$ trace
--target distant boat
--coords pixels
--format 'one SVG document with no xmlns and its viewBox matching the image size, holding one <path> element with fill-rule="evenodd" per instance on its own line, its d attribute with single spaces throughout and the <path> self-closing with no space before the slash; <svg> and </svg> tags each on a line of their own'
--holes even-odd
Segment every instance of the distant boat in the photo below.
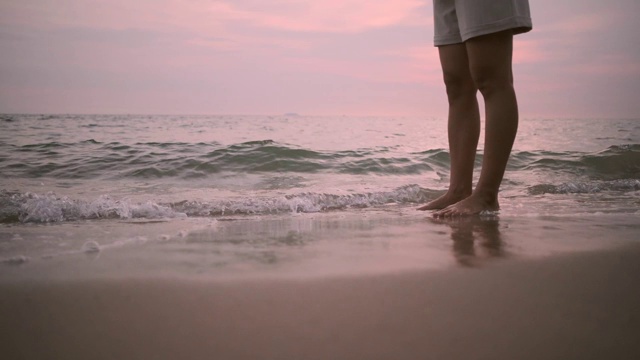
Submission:
<svg viewBox="0 0 640 360">
<path fill-rule="evenodd" d="M 294 112 L 290 112 L 288 113 L 284 113 L 283 116 L 288 116 L 297 117 L 301 115 L 299 114 Z"/>
</svg>

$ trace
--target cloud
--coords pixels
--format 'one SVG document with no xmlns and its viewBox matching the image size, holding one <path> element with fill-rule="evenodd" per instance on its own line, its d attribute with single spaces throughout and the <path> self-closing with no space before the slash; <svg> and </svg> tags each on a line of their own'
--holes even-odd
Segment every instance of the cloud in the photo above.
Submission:
<svg viewBox="0 0 640 360">
<path fill-rule="evenodd" d="M 430 0 L 38 0 L 0 1 L 0 72 L 4 75 L 0 84 L 0 108 L 30 111 L 92 111 L 183 112 L 264 112 L 287 108 L 306 113 L 317 112 L 376 113 L 383 109 L 423 113 L 446 108 L 437 49 L 432 46 L 432 13 Z M 533 32 L 515 37 L 514 62 L 519 94 L 524 109 L 576 115 L 603 112 L 637 114 L 638 102 L 633 98 L 640 90 L 637 80 L 640 75 L 640 38 L 636 35 L 634 18 L 640 9 L 637 0 L 606 2 L 599 0 L 531 0 L 534 25 Z"/>
<path fill-rule="evenodd" d="M 640 75 L 640 64 L 638 60 L 622 54 L 605 54 L 597 59 L 597 61 L 592 61 L 574 65 L 574 66 L 567 70 L 573 74 L 592 76 L 604 76 L 608 77 L 612 76 L 627 77 L 633 77 L 638 78 Z"/>
<path fill-rule="evenodd" d="M 546 61 L 551 57 L 543 41 L 535 39 L 526 39 L 522 40 L 517 37 L 514 43 L 513 64 L 538 63 Z"/>
<path fill-rule="evenodd" d="M 265 27 L 289 31 L 338 33 L 345 32 L 358 32 L 370 29 L 396 25 L 406 21 L 416 21 L 415 11 L 424 5 L 423 1 L 411 0 L 341 0 L 307 1 L 282 0 L 269 2 L 259 1 L 236 1 L 232 2 L 216 1 L 207 9 L 215 18 L 247 22 L 259 27 Z"/>
<path fill-rule="evenodd" d="M 0 3 L 0 21 L 4 24 L 21 24 L 49 26 L 79 26 L 115 29 L 136 28 L 144 29 L 161 27 L 180 28 L 203 31 L 219 28 L 220 24 L 232 21 L 243 22 L 256 26 L 291 31 L 314 32 L 355 32 L 400 24 L 405 21 L 425 21 L 416 10 L 424 6 L 424 2 L 419 0 L 334 0 L 316 1 L 282 0 L 263 1 L 253 0 L 216 1 L 196 0 L 140 0 L 130 1 L 108 0 L 23 0 Z"/>
<path fill-rule="evenodd" d="M 7 27 L 21 29 L 27 28 L 43 31 L 68 28 L 95 30 L 138 30 L 159 33 L 187 35 L 189 44 L 227 51 L 235 51 L 249 46 L 300 49 L 309 48 L 309 39 L 293 38 L 291 34 L 321 34 L 356 33 L 393 26 L 415 26 L 426 27 L 431 20 L 424 8 L 424 1 L 416 0 L 337 0 L 315 1 L 285 0 L 137 0 L 133 1 L 113 0 L 23 0 L 0 3 L 0 23 Z"/>
<path fill-rule="evenodd" d="M 613 16 L 602 16 L 602 14 L 596 14 L 591 13 L 587 14 L 580 14 L 565 18 L 549 26 L 544 27 L 542 31 L 558 34 L 565 36 L 570 35 L 580 35 L 580 36 L 603 30 L 612 25 L 613 20 Z"/>
<path fill-rule="evenodd" d="M 14 26 L 22 26 L 41 29 L 53 28 L 76 27 L 118 30 L 131 29 L 162 31 L 169 31 L 182 30 L 212 32 L 220 29 L 220 22 L 207 11 L 210 1 L 202 0 L 135 0 L 131 1 L 113 0 L 23 0 L 19 1 L 3 1 L 0 5 L 0 22 L 5 25 Z"/>
</svg>

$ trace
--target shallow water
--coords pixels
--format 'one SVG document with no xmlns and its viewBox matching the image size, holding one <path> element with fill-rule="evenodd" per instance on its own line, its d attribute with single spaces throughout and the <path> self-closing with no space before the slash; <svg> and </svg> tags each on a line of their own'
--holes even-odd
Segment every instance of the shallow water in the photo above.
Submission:
<svg viewBox="0 0 640 360">
<path fill-rule="evenodd" d="M 211 116 L 3 115 L 0 122 L 0 259 L 6 265 L 21 265 L 14 268 L 63 269 L 66 261 L 98 255 L 100 264 L 128 268 L 119 262 L 147 250 L 153 260 L 147 268 L 164 267 L 192 274 L 202 261 L 209 264 L 200 272 L 233 274 L 244 267 L 255 273 L 275 268 L 270 259 L 290 256 L 297 267 L 338 269 L 365 258 L 345 259 L 343 255 L 364 251 L 352 243 L 367 242 L 381 231 L 410 258 L 416 246 L 448 248 L 415 258 L 417 264 L 460 264 L 449 250 L 452 226 L 437 230 L 438 224 L 425 225 L 427 215 L 412 209 L 437 196 L 447 188 L 449 161 L 446 139 L 446 124 L 442 119 L 317 117 Z M 571 239 L 606 237 L 612 230 L 618 239 L 633 239 L 627 230 L 640 223 L 640 120 L 523 119 L 501 190 L 500 226 L 511 226 L 511 244 L 528 235 L 522 228 L 567 224 L 561 233 Z M 287 241 L 304 243 L 307 250 L 328 243 L 330 256 L 316 262 L 304 251 L 281 255 L 282 249 L 291 249 Z M 561 242 L 554 240 L 536 250 L 528 245 L 513 253 L 524 255 L 557 251 Z M 390 259 L 389 269 L 415 263 L 405 257 L 382 251 L 377 256 Z M 588 236 L 579 235 L 581 219 L 608 229 Z M 475 174 L 479 174 L 483 144 L 481 139 Z M 222 260 L 209 259 L 210 252 L 224 252 Z M 421 231 L 437 231 L 421 240 Z M 323 241 L 307 240 L 305 232 Z M 360 227 L 375 229 L 365 236 Z"/>
<path fill-rule="evenodd" d="M 353 276 L 427 270 L 444 270 L 454 267 L 481 268 L 500 261 L 519 259 L 533 259 L 562 254 L 611 248 L 637 242 L 640 224 L 636 215 L 622 214 L 575 216 L 498 216 L 442 221 L 426 217 L 411 209 L 392 206 L 387 209 L 364 209 L 347 212 L 303 214 L 293 216 L 273 215 L 222 217 L 217 219 L 191 218 L 168 220 L 111 220 L 71 222 L 53 225 L 33 224 L 6 227 L 4 234 L 0 234 L 0 247 L 5 257 L 0 267 L 0 281 L 121 279 L 127 278 L 236 279 L 259 278 L 305 278 Z"/>
</svg>

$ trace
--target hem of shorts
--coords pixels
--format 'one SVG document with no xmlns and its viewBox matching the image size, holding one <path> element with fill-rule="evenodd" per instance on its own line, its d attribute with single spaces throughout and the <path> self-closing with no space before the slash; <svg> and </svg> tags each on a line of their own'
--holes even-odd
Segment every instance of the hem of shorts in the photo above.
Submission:
<svg viewBox="0 0 640 360">
<path fill-rule="evenodd" d="M 434 46 L 441 46 L 462 43 L 463 41 L 460 35 L 458 34 L 452 34 L 443 36 L 435 37 L 434 38 Z"/>
<path fill-rule="evenodd" d="M 514 35 L 531 31 L 532 27 L 532 22 L 530 17 L 521 16 L 517 17 L 510 17 L 490 24 L 486 24 L 481 26 L 470 29 L 465 32 L 461 36 L 463 42 L 475 37 L 481 36 L 506 30 L 514 29 Z"/>
<path fill-rule="evenodd" d="M 435 37 L 434 38 L 434 47 L 462 43 L 472 38 L 502 31 L 510 29 L 514 29 L 514 35 L 528 32 L 532 30 L 532 22 L 530 17 L 522 16 L 517 17 L 510 17 L 493 23 L 480 26 L 467 31 L 463 35 L 455 34 L 451 34 Z"/>
</svg>

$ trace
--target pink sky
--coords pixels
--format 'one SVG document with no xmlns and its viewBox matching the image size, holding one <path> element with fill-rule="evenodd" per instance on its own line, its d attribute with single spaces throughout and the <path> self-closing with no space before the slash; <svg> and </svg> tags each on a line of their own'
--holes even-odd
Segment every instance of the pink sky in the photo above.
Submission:
<svg viewBox="0 0 640 360">
<path fill-rule="evenodd" d="M 313 1 L 287 0 L 9 0 L 0 2 L 0 113 L 280 114 L 290 112 L 313 115 L 382 115 L 445 116 L 446 104 L 436 49 L 432 45 L 432 5 L 430 0 L 336 0 Z M 640 6 L 637 0 L 598 1 L 594 0 L 530 0 L 535 30 L 516 37 L 514 61 L 516 82 L 522 117 L 573 117 L 640 118 L 640 42 L 635 25 Z"/>
</svg>

